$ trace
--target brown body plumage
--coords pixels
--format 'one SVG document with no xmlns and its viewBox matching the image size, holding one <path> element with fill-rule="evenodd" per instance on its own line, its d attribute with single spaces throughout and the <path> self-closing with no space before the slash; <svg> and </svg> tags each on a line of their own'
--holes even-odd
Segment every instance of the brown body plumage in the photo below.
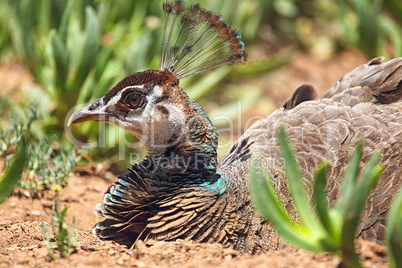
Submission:
<svg viewBox="0 0 402 268">
<path fill-rule="evenodd" d="M 172 26 L 177 21 L 181 26 L 178 39 L 171 39 L 170 31 L 175 27 L 165 28 L 161 67 L 159 71 L 149 70 L 126 77 L 102 98 L 95 101 L 72 115 L 68 124 L 92 120 L 106 122 L 117 125 L 143 140 L 150 155 L 140 163 L 133 165 L 125 176 L 121 176 L 106 192 L 103 202 L 96 206 L 95 213 L 107 219 L 94 226 L 94 232 L 102 240 L 112 240 L 131 246 L 140 238 L 150 245 L 156 241 L 182 239 L 204 242 L 217 242 L 250 253 L 277 249 L 280 241 L 268 223 L 258 216 L 253 207 L 248 193 L 249 163 L 251 153 L 256 152 L 270 173 L 283 201 L 292 215 L 293 207 L 286 185 L 276 137 L 277 124 L 283 121 L 296 151 L 306 185 L 310 192 L 313 173 L 319 162 L 326 161 L 330 163 L 328 182 L 329 199 L 332 205 L 336 199 L 343 171 L 357 141 L 364 140 L 362 165 L 375 148 L 381 149 L 385 170 L 365 209 L 357 235 L 375 241 L 384 242 L 384 219 L 393 199 L 401 184 L 402 126 L 402 58 L 383 63 L 377 58 L 359 67 L 336 82 L 320 100 L 313 100 L 315 93 L 311 85 L 305 84 L 296 90 L 294 95 L 279 109 L 265 119 L 257 122 L 243 134 L 218 169 L 216 159 L 217 131 L 204 112 L 179 86 L 179 79 L 220 65 L 245 61 L 244 46 L 240 39 L 240 34 L 234 30 L 218 15 L 195 6 L 186 9 L 180 0 L 174 4 L 164 3 L 167 21 L 173 18 Z"/>
<path fill-rule="evenodd" d="M 362 140 L 364 145 L 363 150 L 362 164 L 366 162 L 375 149 L 380 149 L 382 153 L 381 162 L 386 166 L 378 184 L 368 201 L 362 216 L 357 235 L 368 240 L 384 243 L 386 213 L 401 186 L 402 163 L 402 103 L 400 99 L 402 92 L 402 58 L 398 58 L 381 64 L 381 59 L 375 59 L 366 64 L 360 66 L 340 79 L 318 100 L 306 100 L 294 107 L 288 105 L 295 98 L 300 98 L 299 94 L 311 95 L 311 89 L 304 84 L 302 91 L 296 91 L 290 100 L 284 105 L 288 109 L 280 108 L 265 119 L 257 122 L 245 132 L 239 140 L 238 144 L 247 139 L 250 151 L 259 153 L 261 161 L 269 171 L 282 200 L 290 211 L 294 210 L 284 178 L 284 173 L 276 135 L 279 121 L 284 123 L 291 142 L 295 149 L 305 182 L 310 194 L 312 186 L 313 176 L 318 163 L 325 161 L 330 163 L 327 186 L 330 204 L 334 203 L 337 197 L 343 173 L 357 141 Z M 239 147 L 235 152 L 228 155 L 223 162 L 219 170 L 225 177 L 247 177 L 249 172 L 249 161 L 238 161 L 237 156 L 242 150 L 240 145 L 235 145 Z M 243 180 L 243 184 L 240 189 L 247 188 L 247 180 Z"/>
</svg>

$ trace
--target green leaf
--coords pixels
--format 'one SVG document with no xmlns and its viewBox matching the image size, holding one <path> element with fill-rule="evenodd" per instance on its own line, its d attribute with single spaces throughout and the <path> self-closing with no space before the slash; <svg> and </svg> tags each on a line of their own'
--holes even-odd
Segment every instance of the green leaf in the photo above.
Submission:
<svg viewBox="0 0 402 268">
<path fill-rule="evenodd" d="M 314 215 L 308 199 L 305 186 L 303 182 L 299 166 L 296 160 L 295 155 L 285 134 L 285 129 L 283 123 L 279 127 L 278 135 L 281 152 L 284 159 L 284 167 L 285 173 L 289 183 L 288 183 L 295 207 L 303 225 L 310 229 L 311 231 L 318 232 L 322 231 L 322 226 L 320 226 Z"/>
<path fill-rule="evenodd" d="M 383 167 L 378 164 L 380 156 L 380 152 L 376 152 L 365 166 L 363 171 L 357 180 L 357 184 L 353 194 L 353 201 L 345 204 L 344 210 L 346 211 L 342 231 L 342 251 L 345 261 L 350 261 L 350 265 L 360 263 L 356 254 L 355 255 L 354 242 L 356 232 L 360 217 L 368 198 L 372 190 L 375 186 L 381 174 Z M 361 147 L 355 150 L 361 151 Z M 358 162 L 356 166 L 358 167 Z"/>
<path fill-rule="evenodd" d="M 395 15 L 395 18 L 398 18 L 400 23 L 402 20 L 402 2 L 399 0 L 388 0 L 384 1 L 385 6 L 389 7 L 386 9 L 391 12 Z"/>
<path fill-rule="evenodd" d="M 312 233 L 307 229 L 302 226 L 295 223 L 290 217 L 283 205 L 272 183 L 272 180 L 268 173 L 265 169 L 260 167 L 259 172 L 256 170 L 259 165 L 257 158 L 253 157 L 251 161 L 251 174 L 250 189 L 251 195 L 257 209 L 270 223 L 278 232 L 283 237 L 294 245 L 311 251 L 321 251 L 322 249 Z"/>
<path fill-rule="evenodd" d="M 343 219 L 346 213 L 346 205 L 351 202 L 354 196 L 359 167 L 359 163 L 361 156 L 362 145 L 362 141 L 358 141 L 352 157 L 349 162 L 345 172 L 343 180 L 341 185 L 339 197 L 335 205 L 335 210 L 339 211 Z"/>
<path fill-rule="evenodd" d="M 402 267 L 402 207 L 402 187 L 401 187 L 398 194 L 393 202 L 393 204 L 388 213 L 387 219 L 386 230 L 387 245 L 387 249 L 389 260 L 389 264 L 391 268 Z"/>
<path fill-rule="evenodd" d="M 401 57 L 402 55 L 402 29 L 399 24 L 394 21 L 390 18 L 385 16 L 381 16 L 381 20 L 380 20 L 383 32 L 387 35 L 387 38 L 391 41 L 393 49 L 393 53 L 391 54 L 390 55 L 384 45 L 384 53 L 383 55 L 387 55 L 385 53 L 387 53 L 388 57 Z M 401 14 L 401 19 L 402 17 L 402 12 Z"/>
<path fill-rule="evenodd" d="M 62 39 L 65 43 L 66 42 L 68 34 L 68 28 L 70 17 L 71 19 L 72 9 L 74 1 L 67 1 L 65 8 L 63 10 L 62 19 L 61 17 L 60 25 L 58 31 L 59 36 L 60 34 L 61 41 Z M 65 52 L 67 55 L 66 51 Z"/>
<path fill-rule="evenodd" d="M 195 100 L 199 99 L 210 91 L 216 89 L 216 85 L 221 81 L 230 73 L 230 69 L 224 68 L 220 68 L 206 75 L 201 79 L 197 82 L 192 85 L 190 90 L 188 90 L 188 94 L 191 98 Z M 183 88 L 185 88 L 185 85 L 183 85 Z"/>
<path fill-rule="evenodd" d="M 314 203 L 316 207 L 317 214 L 322 224 L 328 233 L 334 238 L 335 231 L 335 227 L 332 222 L 329 212 L 327 197 L 326 184 L 326 172 L 328 168 L 328 163 L 323 163 L 319 165 L 315 174 L 313 186 L 313 193 L 312 198 Z"/>
<path fill-rule="evenodd" d="M 17 150 L 11 162 L 7 168 L 3 176 L 0 181 L 0 204 L 10 195 L 13 190 L 20 180 L 21 178 L 25 163 L 26 157 L 26 142 L 24 136 L 22 136 L 18 145 Z"/>
<path fill-rule="evenodd" d="M 95 57 L 98 51 L 99 39 L 99 23 L 95 12 L 92 8 L 88 6 L 85 10 L 86 21 L 85 26 L 85 37 L 84 46 L 78 62 L 77 68 L 72 82 L 68 87 L 69 91 L 78 92 L 78 90 L 82 85 L 95 62 Z"/>
<path fill-rule="evenodd" d="M 279 52 L 264 58 L 248 62 L 245 66 L 240 66 L 231 71 L 230 76 L 234 77 L 238 79 L 243 79 L 249 77 L 265 74 L 271 71 L 275 70 L 288 63 L 292 59 L 295 52 L 295 48 L 289 47 L 291 48 L 285 48 Z"/>
<path fill-rule="evenodd" d="M 55 66 L 57 71 L 53 73 L 55 77 L 54 79 L 55 83 L 56 83 L 55 88 L 64 89 L 68 76 L 69 61 L 68 59 L 67 48 L 65 44 L 58 33 L 54 30 L 52 30 L 50 34 L 51 38 L 52 50 L 55 62 Z"/>
</svg>

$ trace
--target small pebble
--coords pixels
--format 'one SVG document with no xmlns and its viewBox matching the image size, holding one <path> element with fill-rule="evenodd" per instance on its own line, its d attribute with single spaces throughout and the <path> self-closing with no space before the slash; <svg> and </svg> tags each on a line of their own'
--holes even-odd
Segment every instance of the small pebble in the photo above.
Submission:
<svg viewBox="0 0 402 268">
<path fill-rule="evenodd" d="M 225 261 L 230 261 L 232 259 L 232 255 L 230 254 L 229 254 L 224 257 Z"/>
<path fill-rule="evenodd" d="M 32 210 L 31 213 L 31 215 L 36 216 L 40 216 L 42 214 L 40 210 Z"/>
</svg>

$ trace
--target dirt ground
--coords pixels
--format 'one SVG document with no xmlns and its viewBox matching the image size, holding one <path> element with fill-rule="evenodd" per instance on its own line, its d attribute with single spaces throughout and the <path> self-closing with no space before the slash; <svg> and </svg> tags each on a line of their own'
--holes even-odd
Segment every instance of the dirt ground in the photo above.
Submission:
<svg viewBox="0 0 402 268">
<path fill-rule="evenodd" d="M 102 199 L 103 192 L 111 182 L 99 177 L 82 176 L 71 178 L 67 186 L 62 192 L 60 197 L 63 204 L 68 206 L 68 218 L 67 223 L 70 228 L 74 215 L 78 240 L 77 252 L 66 258 L 56 257 L 56 260 L 52 261 L 46 248 L 43 243 L 44 235 L 40 226 L 42 217 L 46 223 L 50 223 L 52 202 L 50 196 L 34 200 L 15 195 L 9 198 L 0 208 L 0 267 L 117 267 L 121 266 L 136 267 L 337 267 L 340 259 L 327 254 L 315 254 L 291 248 L 284 248 L 277 252 L 271 252 L 259 255 L 243 254 L 229 248 L 224 248 L 218 244 L 199 244 L 192 242 L 179 241 L 173 242 L 160 242 L 150 248 L 140 242 L 133 250 L 112 242 L 100 242 L 91 234 L 91 227 L 98 221 L 92 212 L 93 206 Z M 373 243 L 359 241 L 358 249 L 366 267 L 387 267 L 386 258 L 386 252 L 384 247 Z"/>
<path fill-rule="evenodd" d="M 279 251 L 257 255 L 243 254 L 229 248 L 224 248 L 218 244 L 199 244 L 192 242 L 177 241 L 168 243 L 163 241 L 151 247 L 147 247 L 140 241 L 133 250 L 111 242 L 101 242 L 94 238 L 91 232 L 91 228 L 98 220 L 92 212 L 94 206 L 101 201 L 104 192 L 113 181 L 97 176 L 77 176 L 69 179 L 68 184 L 62 191 L 60 195 L 61 205 L 68 205 L 68 226 L 71 227 L 73 215 L 75 218 L 75 228 L 78 239 L 78 245 L 75 253 L 68 257 L 63 258 L 56 256 L 56 261 L 51 259 L 46 247 L 43 243 L 44 235 L 40 226 L 42 218 L 47 225 L 51 222 L 52 204 L 52 197 L 48 196 L 38 199 L 31 199 L 16 193 L 0 206 L 0 267 L 117 267 L 121 266 L 136 267 L 287 267 L 337 267 L 339 263 L 339 258 L 326 254 L 315 254 L 289 247 L 285 247 Z M 322 62 L 315 60 L 304 54 L 297 54 L 290 63 L 274 73 L 255 83 L 262 83 L 266 84 L 266 89 L 276 105 L 280 105 L 291 93 L 298 84 L 305 81 L 316 84 L 319 91 L 319 96 L 335 81 L 348 71 L 367 60 L 355 52 L 345 52 L 330 61 Z M 361 259 L 366 267 L 387 267 L 386 251 L 384 246 L 358 240 L 357 247 Z M 21 78 L 22 68 L 14 65 L 0 65 L 0 83 L 2 93 L 9 92 L 20 85 L 2 81 L 33 81 L 25 77 Z M 260 112 L 255 110 L 250 113 Z"/>
</svg>

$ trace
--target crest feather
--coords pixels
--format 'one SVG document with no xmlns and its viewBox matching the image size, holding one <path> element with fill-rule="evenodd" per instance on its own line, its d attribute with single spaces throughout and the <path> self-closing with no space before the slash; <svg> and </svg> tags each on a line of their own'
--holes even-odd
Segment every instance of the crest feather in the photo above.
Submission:
<svg viewBox="0 0 402 268">
<path fill-rule="evenodd" d="M 171 2 L 164 2 L 163 7 L 165 14 L 165 26 L 163 36 L 162 47 L 161 64 L 160 69 L 169 71 L 179 79 L 187 77 L 222 65 L 246 62 L 246 54 L 244 50 L 244 44 L 241 40 L 241 36 L 239 32 L 231 29 L 230 25 L 220 15 L 202 8 L 198 4 L 194 5 L 189 8 L 185 8 L 183 1 L 176 0 L 173 5 Z"/>
</svg>

